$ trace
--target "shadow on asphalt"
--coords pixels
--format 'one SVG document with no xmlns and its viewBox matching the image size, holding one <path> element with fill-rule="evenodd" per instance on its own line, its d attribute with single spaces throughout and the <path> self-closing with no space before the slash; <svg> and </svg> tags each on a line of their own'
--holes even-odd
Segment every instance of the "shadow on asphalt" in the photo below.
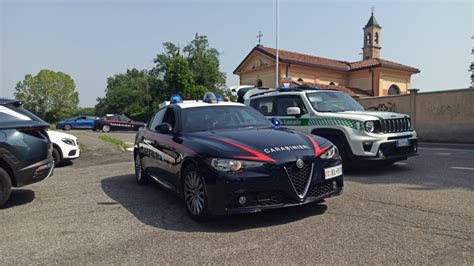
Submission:
<svg viewBox="0 0 474 266">
<path fill-rule="evenodd" d="M 404 184 L 416 186 L 408 189 L 415 190 L 436 190 L 457 188 L 469 191 L 474 191 L 474 187 L 471 178 L 464 178 L 461 176 L 457 176 L 454 178 L 450 178 L 447 176 L 435 174 L 431 173 L 432 169 L 428 169 L 422 173 L 417 168 L 413 168 L 417 166 L 400 165 L 394 164 L 395 165 L 371 167 L 360 167 L 358 168 L 345 170 L 344 175 L 345 180 L 371 185 L 376 184 Z"/>
<path fill-rule="evenodd" d="M 13 189 L 11 195 L 9 199 L 1 209 L 7 209 L 12 207 L 19 206 L 30 203 L 31 202 L 35 199 L 35 192 L 31 190 L 27 189 Z"/>
<path fill-rule="evenodd" d="M 319 204 L 309 204 L 301 206 L 266 211 L 252 214 L 221 216 L 215 218 L 205 223 L 199 223 L 195 222 L 189 218 L 186 212 L 184 204 L 180 198 L 156 184 L 147 186 L 137 186 L 134 175 L 123 175 L 102 179 L 101 184 L 102 189 L 114 202 L 99 202 L 98 204 L 103 206 L 120 204 L 136 217 L 140 221 L 148 225 L 167 230 L 187 232 L 234 232 L 254 228 L 272 226 L 289 223 L 309 217 L 324 214 L 328 206 Z"/>
</svg>

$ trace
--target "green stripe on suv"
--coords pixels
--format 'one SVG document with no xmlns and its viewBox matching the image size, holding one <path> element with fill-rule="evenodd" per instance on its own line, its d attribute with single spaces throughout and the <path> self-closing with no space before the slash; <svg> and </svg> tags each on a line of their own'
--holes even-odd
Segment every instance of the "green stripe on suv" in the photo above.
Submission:
<svg viewBox="0 0 474 266">
<path fill-rule="evenodd" d="M 364 128 L 361 122 L 357 120 L 342 118 L 332 118 L 328 117 L 326 118 L 303 118 L 299 119 L 295 118 L 285 119 L 281 119 L 283 126 L 341 126 L 361 130 Z"/>
</svg>

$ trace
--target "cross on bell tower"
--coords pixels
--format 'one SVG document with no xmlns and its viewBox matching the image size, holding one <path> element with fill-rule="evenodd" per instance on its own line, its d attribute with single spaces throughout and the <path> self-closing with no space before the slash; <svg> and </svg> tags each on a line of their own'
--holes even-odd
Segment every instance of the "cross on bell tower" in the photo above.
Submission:
<svg viewBox="0 0 474 266">
<path fill-rule="evenodd" d="M 261 46 L 261 42 L 263 35 L 259 29 L 259 33 L 256 37 L 258 38 L 258 46 Z"/>
<path fill-rule="evenodd" d="M 374 5 L 371 8 L 371 16 L 369 20 L 363 29 L 364 33 L 363 38 L 363 60 L 374 58 L 380 58 L 380 52 L 381 48 L 380 43 L 380 35 L 381 27 L 378 23 L 374 16 Z"/>
</svg>

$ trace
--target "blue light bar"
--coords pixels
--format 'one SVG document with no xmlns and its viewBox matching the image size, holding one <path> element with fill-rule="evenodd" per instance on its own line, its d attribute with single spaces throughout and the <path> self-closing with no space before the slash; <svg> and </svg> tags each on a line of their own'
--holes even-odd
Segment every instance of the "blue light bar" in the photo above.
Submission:
<svg viewBox="0 0 474 266">
<path fill-rule="evenodd" d="M 217 98 L 215 94 L 211 92 L 207 92 L 207 94 L 206 92 L 203 98 L 203 102 L 210 103 L 216 103 L 218 102 Z"/>
<path fill-rule="evenodd" d="M 171 104 L 182 103 L 183 101 L 182 97 L 179 95 L 172 95 L 170 99 L 170 102 Z"/>
</svg>

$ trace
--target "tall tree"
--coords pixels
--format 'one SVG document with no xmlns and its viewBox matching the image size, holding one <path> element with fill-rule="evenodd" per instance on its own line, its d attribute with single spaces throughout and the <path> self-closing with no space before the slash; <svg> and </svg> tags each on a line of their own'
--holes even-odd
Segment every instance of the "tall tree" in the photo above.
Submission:
<svg viewBox="0 0 474 266">
<path fill-rule="evenodd" d="M 197 85 L 201 85 L 211 90 L 214 90 L 225 84 L 225 73 L 219 71 L 220 64 L 219 59 L 220 54 L 217 49 L 210 47 L 207 37 L 196 33 L 194 39 L 188 45 L 184 47 L 183 52 L 185 53 L 191 69 L 193 72 L 195 81 Z"/>
<path fill-rule="evenodd" d="M 142 120 L 142 117 L 150 113 L 152 104 L 152 97 L 150 92 L 152 84 L 154 83 L 153 79 L 146 70 L 140 71 L 136 69 L 127 69 L 126 73 L 121 74 L 117 74 L 107 79 L 107 86 L 105 98 L 99 98 L 96 107 L 96 112 L 102 115 L 106 113 L 122 113 L 128 115 L 132 118 Z"/>
<path fill-rule="evenodd" d="M 25 75 L 24 80 L 17 83 L 14 94 L 16 99 L 24 101 L 24 107 L 31 111 L 45 120 L 51 122 L 55 122 L 67 118 L 76 111 L 79 101 L 79 96 L 74 81 L 69 75 L 62 72 L 57 72 L 50 70 L 41 70 L 35 77 L 30 74 Z"/>
</svg>

